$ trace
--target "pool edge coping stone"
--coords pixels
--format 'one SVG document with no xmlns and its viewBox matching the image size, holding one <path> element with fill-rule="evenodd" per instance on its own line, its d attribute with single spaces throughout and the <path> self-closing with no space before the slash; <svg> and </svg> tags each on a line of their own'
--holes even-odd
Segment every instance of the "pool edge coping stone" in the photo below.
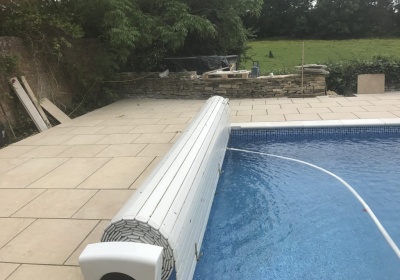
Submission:
<svg viewBox="0 0 400 280">
<path fill-rule="evenodd" d="M 313 128 L 346 127 L 357 126 L 361 127 L 382 126 L 400 126 L 400 118 L 393 119 L 358 119 L 332 120 L 310 121 L 299 121 L 277 122 L 264 122 L 242 123 L 231 123 L 231 130 L 248 129 L 265 129 L 272 128 L 276 129 L 283 128 L 281 129 L 290 128 Z"/>
</svg>

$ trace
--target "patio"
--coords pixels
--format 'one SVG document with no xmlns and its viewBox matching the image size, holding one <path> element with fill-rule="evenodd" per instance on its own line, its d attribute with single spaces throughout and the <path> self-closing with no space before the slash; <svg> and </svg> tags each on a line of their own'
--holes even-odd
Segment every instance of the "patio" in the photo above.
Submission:
<svg viewBox="0 0 400 280">
<path fill-rule="evenodd" d="M 22 280 L 29 279 L 52 280 L 77 280 L 82 278 L 78 262 L 78 257 L 87 244 L 98 242 L 106 226 L 123 204 L 142 183 L 180 136 L 204 103 L 204 100 L 179 100 L 130 99 L 120 101 L 33 136 L 0 150 L 0 280 Z M 382 94 L 362 95 L 353 97 L 327 96 L 312 98 L 236 99 L 230 101 L 232 123 L 374 119 L 400 119 L 400 92 Z"/>
</svg>

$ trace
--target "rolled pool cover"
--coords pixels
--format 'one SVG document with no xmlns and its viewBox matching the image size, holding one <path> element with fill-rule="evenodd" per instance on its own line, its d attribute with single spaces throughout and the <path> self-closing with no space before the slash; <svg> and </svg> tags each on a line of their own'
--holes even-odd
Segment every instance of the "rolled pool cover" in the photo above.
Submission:
<svg viewBox="0 0 400 280">
<path fill-rule="evenodd" d="M 177 280 L 185 280 L 192 279 L 197 261 L 215 192 L 230 133 L 229 112 L 229 106 L 228 99 L 216 96 L 209 99 L 175 145 L 144 183 L 125 204 L 106 229 L 102 238 L 102 242 L 113 242 L 118 241 L 135 242 L 156 245 L 163 247 L 162 279 L 168 279 L 175 267 L 177 275 Z"/>
</svg>

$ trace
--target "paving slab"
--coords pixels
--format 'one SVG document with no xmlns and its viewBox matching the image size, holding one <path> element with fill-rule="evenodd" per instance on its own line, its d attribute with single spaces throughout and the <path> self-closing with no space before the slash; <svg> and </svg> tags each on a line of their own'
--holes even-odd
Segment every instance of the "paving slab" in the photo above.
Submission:
<svg viewBox="0 0 400 280">
<path fill-rule="evenodd" d="M 0 263 L 0 280 L 6 280 L 10 274 L 11 275 L 20 265 L 19 264 L 5 263 Z"/>
<path fill-rule="evenodd" d="M 46 280 L 83 280 L 83 277 L 80 271 L 79 267 L 60 266 L 48 265 L 32 265 L 24 264 L 17 268 L 16 271 L 6 280 L 25 280 L 29 279 Z"/>
<path fill-rule="evenodd" d="M 82 280 L 77 258 L 87 244 L 98 242 L 109 221 L 124 203 L 147 178 L 182 134 L 203 105 L 205 100 L 178 100 L 129 99 L 119 101 L 89 113 L 62 125 L 57 126 L 0 150 L 0 257 L 0 280 L 40 279 Z M 400 92 L 349 97 L 339 96 L 323 96 L 315 98 L 255 98 L 230 100 L 232 123 L 267 122 L 271 125 L 291 121 L 304 123 L 314 120 L 340 120 L 348 122 L 374 118 L 388 118 L 392 123 L 398 121 L 400 116 Z"/>
<path fill-rule="evenodd" d="M 65 263 L 65 265 L 79 266 L 79 256 L 83 251 L 88 244 L 96 243 L 100 242 L 101 238 L 106 227 L 110 224 L 110 220 L 101 220 L 97 225 L 83 241 L 79 246 L 68 259 Z M 75 278 L 70 279 L 75 280 Z"/>
<path fill-rule="evenodd" d="M 88 179 L 78 186 L 78 188 L 103 189 L 128 189 L 132 184 L 134 182 L 153 160 L 155 156 L 142 156 L 138 157 L 119 157 L 113 158 L 100 168 L 93 173 Z"/>
<path fill-rule="evenodd" d="M 91 220 L 52 219 L 39 219 L 34 222 L 2 248 L 0 250 L 0 262 L 25 263 L 62 265 L 91 231 L 95 227 L 98 222 Z M 44 279 L 42 278 L 35 278 L 29 277 L 25 279 Z"/>
<path fill-rule="evenodd" d="M 146 144 L 126 144 L 120 143 L 122 144 L 116 144 L 110 145 L 106 148 L 96 155 L 96 157 L 105 157 L 109 158 L 116 157 L 131 157 L 135 156 L 140 152 L 146 147 Z"/>
<path fill-rule="evenodd" d="M 166 132 L 162 133 L 151 133 L 143 134 L 136 139 L 135 139 L 134 143 L 153 144 L 169 143 L 174 137 L 176 134 L 177 133 L 169 132 Z"/>
<path fill-rule="evenodd" d="M 47 189 L 0 189 L 0 217 L 9 217 L 16 212 L 42 194 Z"/>
<path fill-rule="evenodd" d="M 2 227 L 0 231 L 0 248 L 4 247 L 5 245 L 26 228 L 36 220 L 34 219 L 28 219 L 22 218 L 24 219 L 17 218 L 19 219 L 13 218 L 0 218 L 0 222 L 2 226 Z"/>
<path fill-rule="evenodd" d="M 91 144 L 93 145 L 78 145 L 68 146 L 71 147 L 67 150 L 57 155 L 57 157 L 68 158 L 93 157 L 100 153 L 102 151 L 110 145 Z"/>
<path fill-rule="evenodd" d="M 100 190 L 84 205 L 81 208 L 73 217 L 79 219 L 112 219 L 117 213 L 121 207 L 129 198 L 133 194 L 134 190 Z"/>
<path fill-rule="evenodd" d="M 68 160 L 67 158 L 39 158 L 37 159 L 32 159 L 22 164 L 7 172 L 3 173 L 0 177 L 0 188 L 25 188 L 38 179 L 45 175 L 59 166 Z"/>
<path fill-rule="evenodd" d="M 62 189 L 48 189 L 13 215 L 11 217 L 36 218 L 70 218 L 94 196 L 97 190 L 77 190 L 73 189 L 68 190 Z"/>
</svg>

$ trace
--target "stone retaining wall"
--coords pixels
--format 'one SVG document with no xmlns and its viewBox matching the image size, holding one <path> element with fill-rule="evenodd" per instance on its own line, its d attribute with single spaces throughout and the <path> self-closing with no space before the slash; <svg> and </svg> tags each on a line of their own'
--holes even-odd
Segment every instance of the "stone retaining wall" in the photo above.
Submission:
<svg viewBox="0 0 400 280">
<path fill-rule="evenodd" d="M 304 75 L 303 92 L 301 85 L 301 75 L 288 75 L 242 79 L 217 79 L 205 80 L 191 72 L 184 73 L 170 73 L 166 78 L 160 78 L 158 73 L 125 73 L 121 74 L 121 80 L 125 81 L 115 85 L 115 89 L 127 97 L 140 98 L 144 97 L 149 98 L 169 98 L 204 99 L 214 95 L 218 95 L 230 98 L 248 98 L 271 97 L 299 97 L 320 96 L 326 94 L 326 84 L 324 75 Z"/>
</svg>

